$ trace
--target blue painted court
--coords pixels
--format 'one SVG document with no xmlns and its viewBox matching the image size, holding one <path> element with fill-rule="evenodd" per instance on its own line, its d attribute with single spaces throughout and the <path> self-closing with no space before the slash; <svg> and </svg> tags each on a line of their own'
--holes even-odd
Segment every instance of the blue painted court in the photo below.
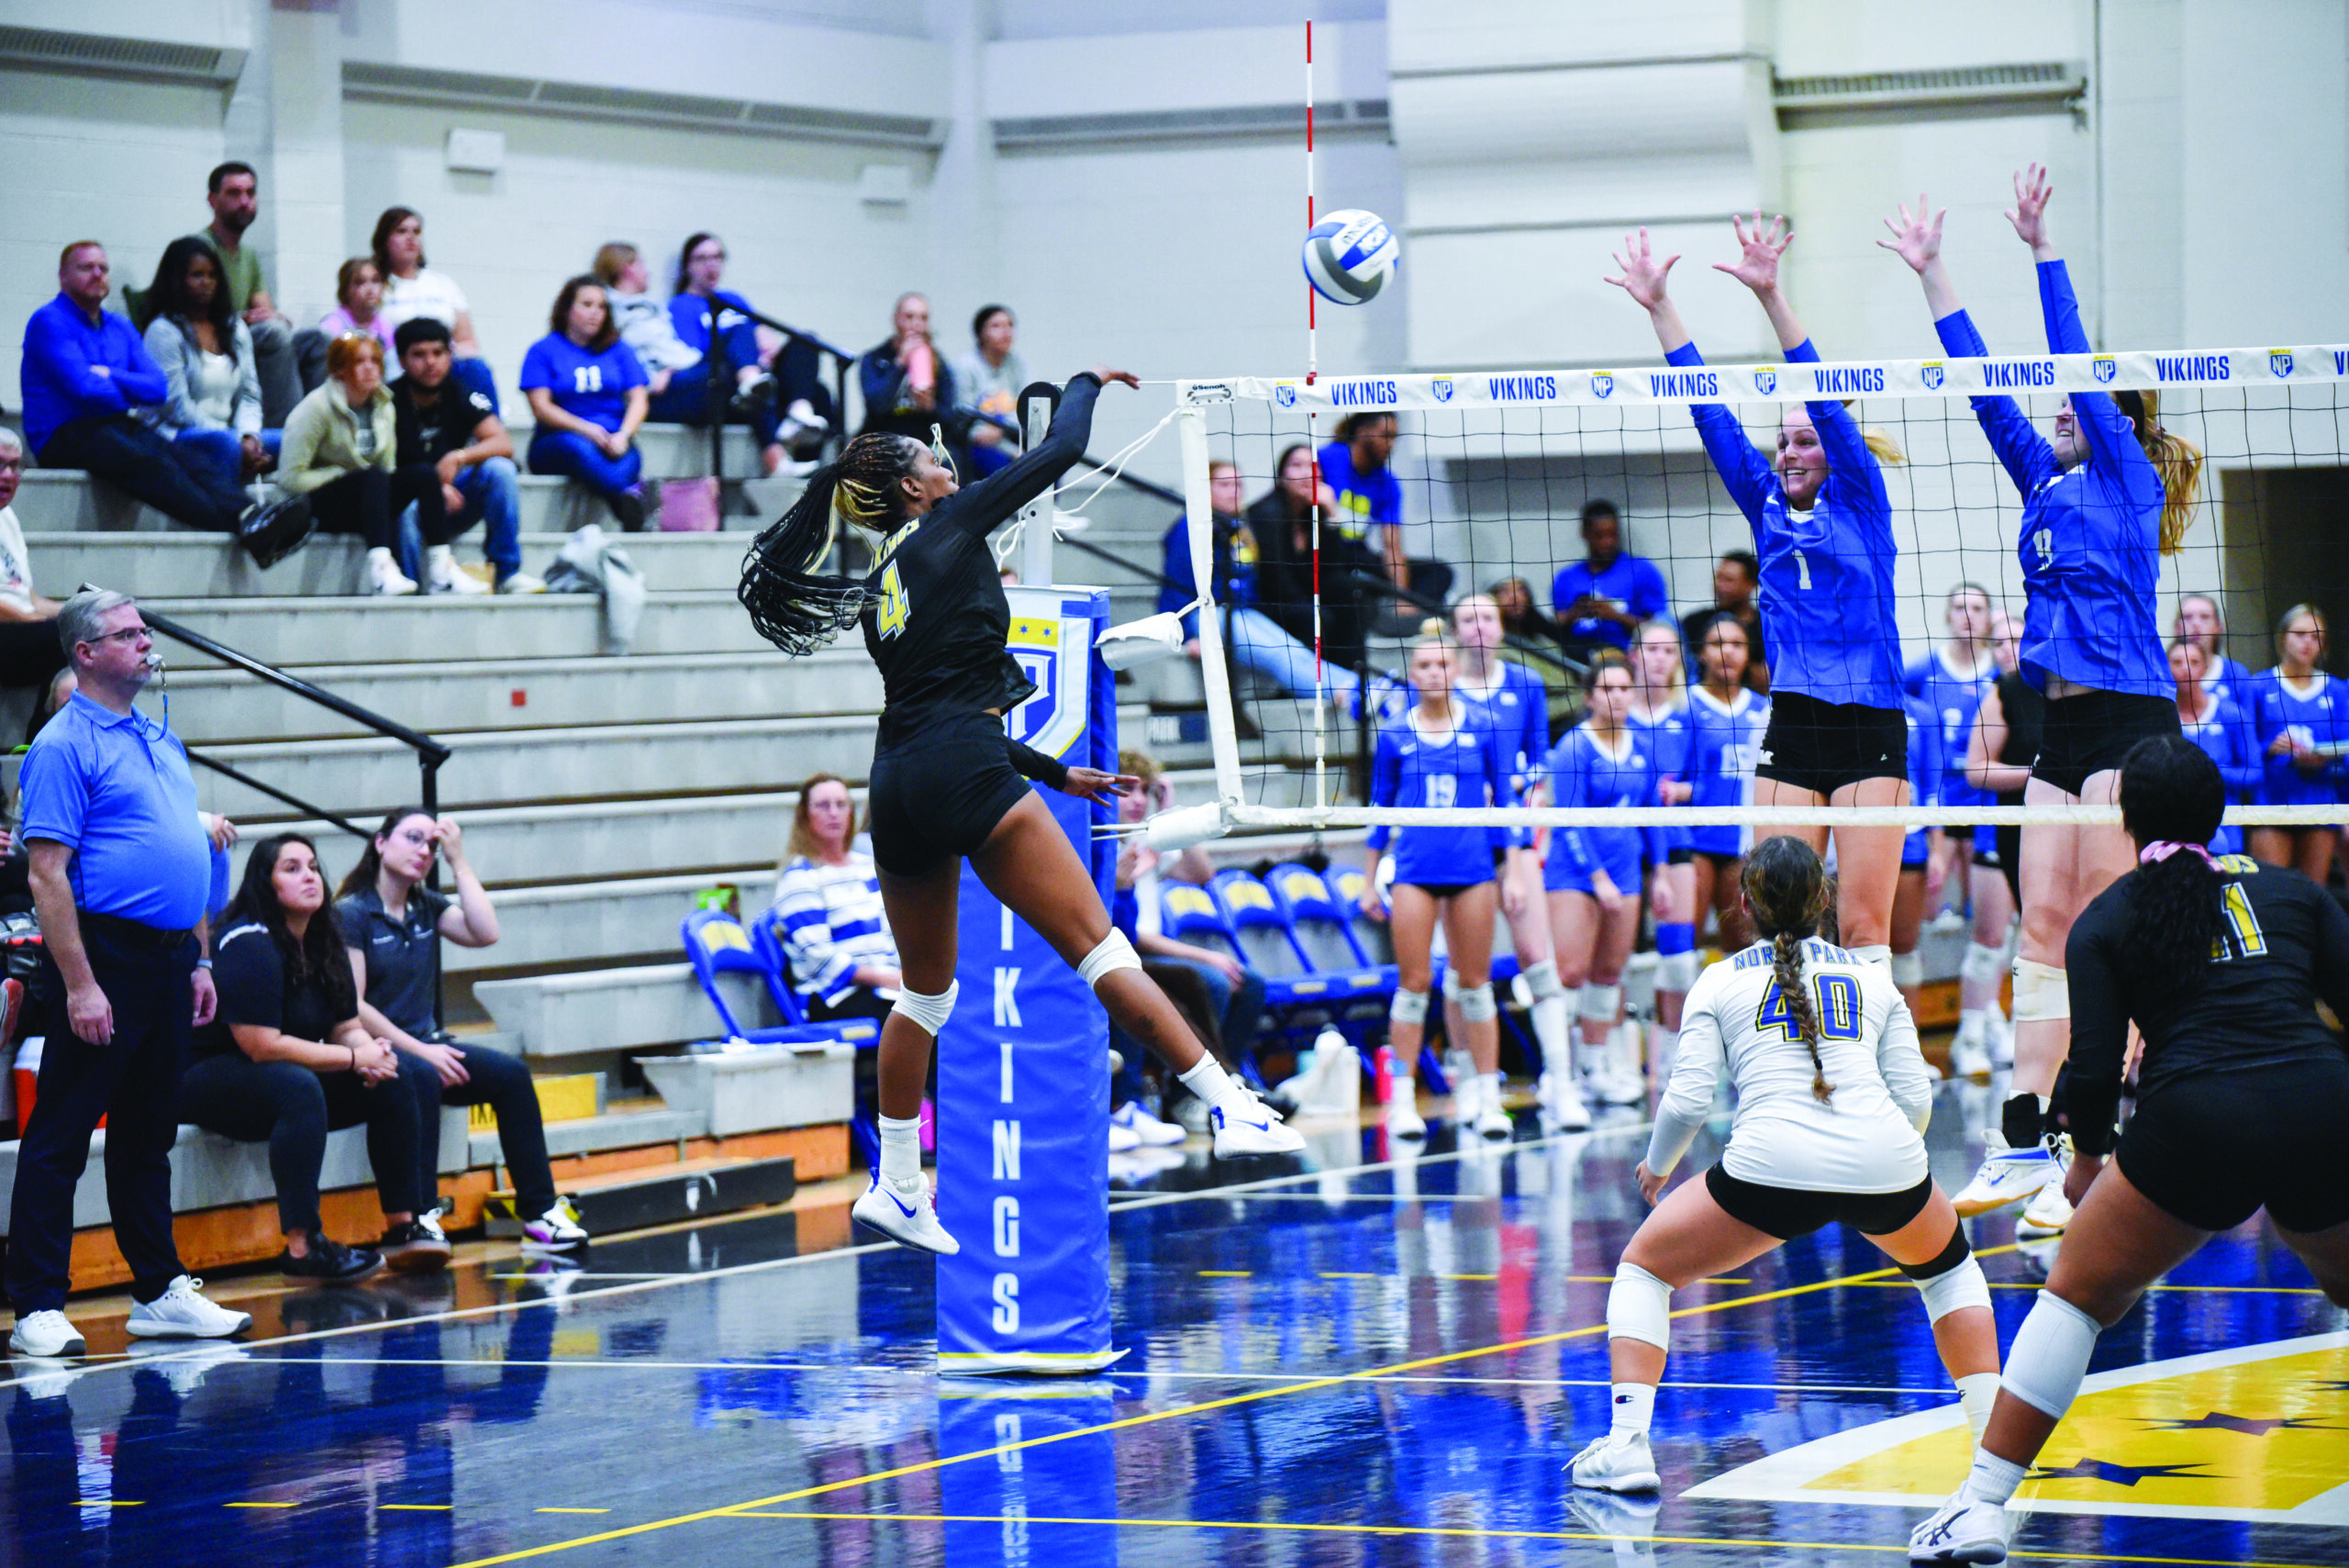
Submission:
<svg viewBox="0 0 2349 1568">
<path fill-rule="evenodd" d="M 1665 1485 L 1660 1509 L 1570 1490 L 1562 1467 L 1607 1418 L 1606 1282 L 1642 1209 L 1630 1175 L 1646 1138 L 1632 1127 L 1539 1141 L 1528 1118 L 1516 1143 L 1460 1151 L 1443 1128 L 1417 1159 L 1388 1162 L 1383 1134 L 1325 1129 L 1304 1171 L 1208 1166 L 1205 1155 L 1120 1187 L 1110 1221 L 1119 1365 L 1077 1383 L 942 1380 L 931 1372 L 930 1262 L 849 1237 L 838 1184 L 784 1210 L 599 1244 L 581 1272 L 508 1257 L 433 1282 L 277 1295 L 275 1275 L 217 1283 L 260 1318 L 247 1344 L 124 1354 L 119 1316 L 80 1315 L 98 1359 L 80 1373 L 10 1372 L 0 1523 L 10 1563 L 482 1563 L 1286 1564 L 1898 1562 L 1909 1528 L 1964 1473 L 1965 1431 L 1912 1290 L 1860 1238 L 1830 1231 L 1682 1296 L 1654 1438 Z M 2080 1402 L 2024 1489 L 2020 1560 L 2076 1562 L 2335 1564 L 2349 1561 L 2349 1318 L 2317 1296 L 2296 1262 L 2257 1224 L 2221 1239 L 2105 1339 Z M 1994 1217 L 1976 1230 L 2008 1339 L 2045 1267 Z M 1938 1175 L 1964 1179 L 1988 1092 L 1946 1085 L 1932 1136 Z"/>
</svg>

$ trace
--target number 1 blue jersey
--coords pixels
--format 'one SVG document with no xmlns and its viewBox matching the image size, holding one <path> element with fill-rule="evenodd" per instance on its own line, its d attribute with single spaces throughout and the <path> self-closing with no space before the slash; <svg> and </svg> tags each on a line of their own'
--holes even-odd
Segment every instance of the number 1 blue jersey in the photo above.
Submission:
<svg viewBox="0 0 2349 1568">
<path fill-rule="evenodd" d="M 1372 806 L 1440 808 L 1515 805 L 1503 745 L 1481 706 L 1454 700 L 1455 728 L 1430 735 L 1419 729 L 1417 706 L 1380 727 L 1375 753 L 1371 799 Z M 1369 848 L 1384 851 L 1392 840 L 1397 881 L 1435 886 L 1465 885 L 1494 880 L 1496 852 L 1512 842 L 1512 830 L 1478 824 L 1373 827 L 1366 840 Z"/>
<path fill-rule="evenodd" d="M 1754 767 L 1769 721 L 1769 701 L 1748 688 L 1740 688 L 1731 701 L 1725 705 L 1700 686 L 1690 690 L 1691 742 L 1687 775 L 1693 789 L 1692 808 L 1752 805 Z M 1710 855 L 1740 855 L 1751 848 L 1752 828 L 1713 824 L 1691 829 L 1690 848 Z"/>
</svg>

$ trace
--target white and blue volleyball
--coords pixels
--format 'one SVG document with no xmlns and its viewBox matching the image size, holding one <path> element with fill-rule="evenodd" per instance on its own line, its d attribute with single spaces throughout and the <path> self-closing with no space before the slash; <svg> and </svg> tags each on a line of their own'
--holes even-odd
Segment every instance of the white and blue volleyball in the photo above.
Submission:
<svg viewBox="0 0 2349 1568">
<path fill-rule="evenodd" d="M 1303 268 L 1315 293 L 1334 304 L 1349 306 L 1362 305 L 1378 295 L 1390 278 L 1399 259 L 1399 240 L 1387 224 L 1375 214 L 1358 208 L 1333 212 L 1310 227 L 1303 248 Z"/>
</svg>

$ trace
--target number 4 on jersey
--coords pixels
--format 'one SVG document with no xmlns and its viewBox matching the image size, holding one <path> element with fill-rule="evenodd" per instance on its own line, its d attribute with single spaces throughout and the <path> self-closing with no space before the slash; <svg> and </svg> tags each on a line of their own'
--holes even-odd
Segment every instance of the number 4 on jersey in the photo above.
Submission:
<svg viewBox="0 0 2349 1568">
<path fill-rule="evenodd" d="M 1823 1039 L 1856 1040 L 1861 1038 L 1863 1012 L 1858 981 L 1849 974 L 1822 973 L 1812 976 L 1811 986 L 1821 1035 Z M 1797 1022 L 1775 978 L 1765 990 L 1754 1023 L 1758 1031 L 1776 1028 L 1789 1041 L 1800 1038 Z"/>
<path fill-rule="evenodd" d="M 909 604 L 901 581 L 898 563 L 891 562 L 882 576 L 883 597 L 876 611 L 875 623 L 879 636 L 885 640 L 894 638 L 905 629 L 909 617 Z"/>
</svg>

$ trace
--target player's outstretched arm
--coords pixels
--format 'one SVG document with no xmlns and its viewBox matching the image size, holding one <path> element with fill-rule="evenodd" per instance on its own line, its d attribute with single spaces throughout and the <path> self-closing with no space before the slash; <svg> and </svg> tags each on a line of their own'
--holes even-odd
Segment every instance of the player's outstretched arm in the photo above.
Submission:
<svg viewBox="0 0 2349 1568">
<path fill-rule="evenodd" d="M 1762 305 L 1784 351 L 1790 352 L 1809 340 L 1809 334 L 1796 316 L 1779 281 L 1779 262 L 1795 238 L 1783 215 L 1767 218 L 1758 211 L 1753 214 L 1750 231 L 1744 218 L 1732 217 L 1733 228 L 1742 252 L 1736 263 L 1715 263 L 1715 268 L 1746 284 Z"/>
<path fill-rule="evenodd" d="M 1670 269 L 1681 258 L 1676 254 L 1658 259 L 1653 256 L 1648 230 L 1643 227 L 1625 238 L 1623 253 L 1613 256 L 1620 275 L 1602 280 L 1623 290 L 1648 314 L 1662 348 L 1668 355 L 1689 344 L 1692 339 L 1668 295 L 1667 281 Z"/>
<path fill-rule="evenodd" d="M 1932 209 L 1925 194 L 1920 193 L 1913 214 L 1906 203 L 1897 204 L 1897 217 L 1884 219 L 1891 238 L 1876 241 L 1879 247 L 1894 252 L 1919 275 L 1932 320 L 1940 321 L 1963 308 L 1941 252 L 1946 209 Z"/>
</svg>

